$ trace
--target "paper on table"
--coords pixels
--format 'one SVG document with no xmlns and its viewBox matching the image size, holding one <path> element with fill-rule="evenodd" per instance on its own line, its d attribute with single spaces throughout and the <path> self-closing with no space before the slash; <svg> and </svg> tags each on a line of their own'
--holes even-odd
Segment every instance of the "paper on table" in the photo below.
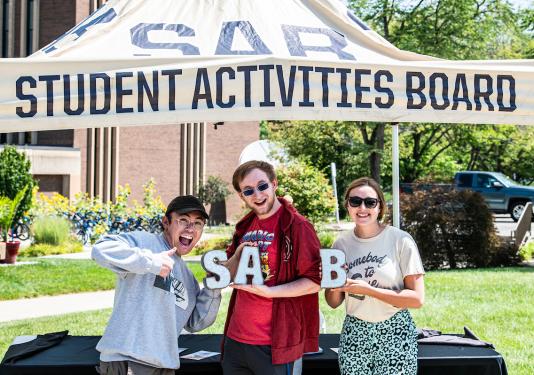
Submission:
<svg viewBox="0 0 534 375">
<path fill-rule="evenodd" d="M 213 356 L 220 354 L 221 353 L 201 350 L 197 352 L 181 356 L 181 358 L 186 359 L 196 360 L 200 360 Z"/>
<path fill-rule="evenodd" d="M 314 352 L 305 352 L 304 355 L 312 355 L 319 354 L 323 353 L 323 349 L 320 347 L 319 346 L 318 351 Z"/>
<path fill-rule="evenodd" d="M 35 335 L 21 335 L 23 336 L 19 336 L 15 337 L 12 343 L 12 345 L 25 343 L 33 340 L 37 338 L 37 336 Z"/>
<path fill-rule="evenodd" d="M 331 350 L 337 353 L 338 353 L 339 348 L 335 347 L 337 348 L 330 348 Z"/>
</svg>

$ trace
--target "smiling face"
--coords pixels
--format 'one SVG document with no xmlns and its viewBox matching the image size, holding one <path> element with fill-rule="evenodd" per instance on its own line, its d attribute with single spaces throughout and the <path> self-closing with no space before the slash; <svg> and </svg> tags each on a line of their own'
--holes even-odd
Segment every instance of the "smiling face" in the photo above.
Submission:
<svg viewBox="0 0 534 375">
<path fill-rule="evenodd" d="M 348 213 L 356 225 L 361 227 L 378 225 L 378 218 L 380 211 L 380 202 L 373 208 L 369 208 L 363 203 L 357 207 L 353 207 L 347 204 Z M 367 185 L 363 185 L 351 189 L 349 193 L 349 197 L 353 197 L 356 196 L 362 198 L 373 198 L 378 199 L 378 195 L 376 191 L 371 187 Z"/>
<path fill-rule="evenodd" d="M 164 229 L 164 236 L 171 247 L 176 247 L 178 256 L 187 255 L 193 248 L 199 240 L 202 234 L 202 229 L 205 223 L 205 220 L 202 214 L 198 211 L 194 211 L 182 214 L 179 214 L 172 211 L 169 218 L 165 215 L 162 221 Z"/>
<path fill-rule="evenodd" d="M 261 220 L 269 217 L 277 211 L 281 205 L 279 201 L 276 198 L 275 192 L 277 188 L 277 180 L 270 181 L 266 173 L 259 169 L 255 168 L 246 175 L 244 177 L 239 183 L 240 190 L 239 195 L 244 202 Z M 257 186 L 264 187 L 265 182 L 269 186 L 261 192 Z M 247 196 L 243 192 L 248 190 L 252 189 L 253 193 Z"/>
</svg>

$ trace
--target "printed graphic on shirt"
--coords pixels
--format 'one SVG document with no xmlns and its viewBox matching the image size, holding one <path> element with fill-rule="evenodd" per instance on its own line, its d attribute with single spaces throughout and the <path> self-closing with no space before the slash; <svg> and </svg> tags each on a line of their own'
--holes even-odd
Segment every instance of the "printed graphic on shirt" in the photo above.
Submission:
<svg viewBox="0 0 534 375">
<path fill-rule="evenodd" d="M 380 287 L 379 282 L 375 279 L 373 277 L 378 269 L 384 266 L 387 262 L 386 255 L 380 256 L 376 255 L 369 251 L 368 255 L 357 258 L 352 261 L 347 263 L 349 273 L 352 273 L 351 280 L 358 280 L 360 279 L 368 282 L 372 286 L 376 287 Z M 349 296 L 360 300 L 364 300 L 366 295 L 349 294 Z"/>
<path fill-rule="evenodd" d="M 170 293 L 172 288 L 172 292 L 175 296 L 175 305 L 184 310 L 186 310 L 188 303 L 188 295 L 185 286 L 181 281 L 177 279 L 171 274 L 168 277 L 164 278 L 158 275 L 155 277 L 154 286 L 163 290 Z"/>
<path fill-rule="evenodd" d="M 269 280 L 274 276 L 271 272 L 268 261 L 268 250 L 271 245 L 274 241 L 275 235 L 267 231 L 259 230 L 254 230 L 246 233 L 241 240 L 241 242 L 253 242 L 254 246 L 258 246 L 259 251 L 261 266 L 262 275 L 265 281 Z"/>
</svg>

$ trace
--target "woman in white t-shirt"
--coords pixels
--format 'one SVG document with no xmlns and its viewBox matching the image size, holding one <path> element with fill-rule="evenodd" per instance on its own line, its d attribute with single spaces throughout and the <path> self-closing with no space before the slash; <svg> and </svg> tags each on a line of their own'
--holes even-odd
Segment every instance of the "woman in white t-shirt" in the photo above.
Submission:
<svg viewBox="0 0 534 375">
<path fill-rule="evenodd" d="M 424 300 L 424 271 L 416 244 L 409 234 L 397 228 L 382 223 L 387 208 L 383 193 L 377 182 L 370 178 L 364 177 L 351 182 L 345 194 L 345 205 L 356 227 L 352 230 L 342 233 L 332 246 L 345 252 L 348 272 L 347 282 L 342 288 L 325 289 L 325 297 L 331 308 L 336 308 L 345 300 L 347 313 L 340 338 L 339 359 L 340 370 L 342 375 L 353 374 L 363 375 L 370 374 L 417 374 L 417 335 L 415 325 L 407 308 L 420 308 Z"/>
</svg>

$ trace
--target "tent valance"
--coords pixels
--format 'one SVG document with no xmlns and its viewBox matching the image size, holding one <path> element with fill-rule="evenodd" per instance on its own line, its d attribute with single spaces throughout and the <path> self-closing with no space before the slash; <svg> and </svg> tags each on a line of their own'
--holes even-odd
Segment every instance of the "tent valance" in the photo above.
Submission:
<svg viewBox="0 0 534 375">
<path fill-rule="evenodd" d="M 294 120 L 345 120 L 399 122 L 485 123 L 534 124 L 534 62 L 530 60 L 500 61 L 447 61 L 399 50 L 371 30 L 337 0 L 274 0 L 267 2 L 256 0 L 112 0 L 80 24 L 30 58 L 0 60 L 0 131 L 7 132 L 102 126 L 157 125 L 189 121 Z"/>
</svg>

